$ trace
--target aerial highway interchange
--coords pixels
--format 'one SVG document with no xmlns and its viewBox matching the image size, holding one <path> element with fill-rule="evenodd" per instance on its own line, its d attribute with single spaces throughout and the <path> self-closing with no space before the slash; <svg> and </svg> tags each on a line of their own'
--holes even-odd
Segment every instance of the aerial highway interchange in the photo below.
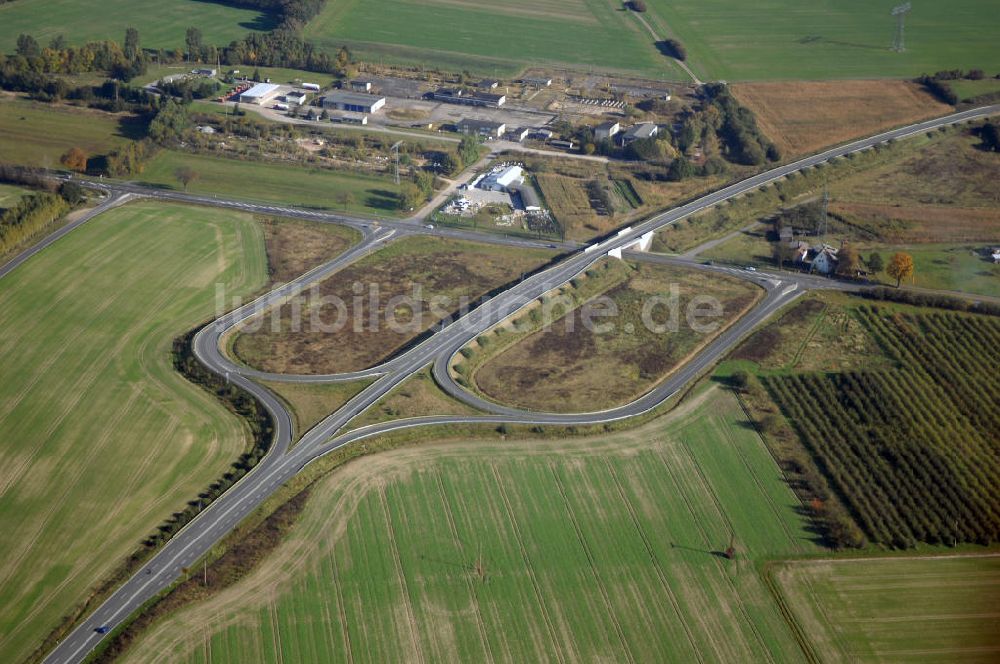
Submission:
<svg viewBox="0 0 1000 664">
<path fill-rule="evenodd" d="M 746 334 L 807 290 L 819 288 L 859 289 L 865 286 L 809 276 L 757 271 L 700 263 L 687 258 L 629 252 L 628 259 L 678 265 L 706 271 L 737 276 L 761 286 L 767 293 L 752 310 L 732 324 L 688 362 L 634 402 L 602 412 L 566 414 L 532 412 L 495 404 L 457 385 L 449 371 L 450 360 L 470 341 L 532 302 L 573 279 L 614 250 L 630 247 L 643 234 L 658 231 L 691 215 L 800 171 L 848 154 L 945 126 L 1000 114 L 1000 104 L 976 108 L 854 141 L 757 174 L 633 225 L 628 230 L 588 245 L 557 243 L 444 228 L 429 228 L 420 220 L 380 221 L 334 213 L 163 190 L 109 181 L 86 181 L 87 185 L 104 191 L 105 200 L 90 212 L 0 267 L 0 278 L 92 217 L 134 198 L 162 199 L 347 225 L 361 231 L 361 241 L 338 256 L 204 326 L 194 338 L 194 353 L 205 366 L 253 394 L 268 410 L 274 422 L 274 440 L 262 461 L 172 538 L 160 550 L 57 645 L 44 661 L 61 664 L 82 661 L 105 637 L 105 628 L 113 629 L 146 602 L 167 587 L 277 489 L 316 458 L 357 441 L 404 428 L 460 423 L 510 423 L 572 425 L 598 424 L 629 418 L 652 411 L 681 391 L 728 353 Z M 455 320 L 448 321 L 423 340 L 384 363 L 362 371 L 330 375 L 282 375 L 252 370 L 227 359 L 221 349 L 221 339 L 231 330 L 389 242 L 414 233 L 537 248 L 554 248 L 563 252 L 553 264 L 530 275 Z M 449 394 L 483 412 L 480 416 L 432 416 L 397 420 L 346 431 L 345 426 L 412 375 L 430 365 L 437 383 Z M 335 382 L 370 377 L 375 381 L 293 442 L 292 418 L 283 403 L 257 379 L 298 382 Z"/>
</svg>

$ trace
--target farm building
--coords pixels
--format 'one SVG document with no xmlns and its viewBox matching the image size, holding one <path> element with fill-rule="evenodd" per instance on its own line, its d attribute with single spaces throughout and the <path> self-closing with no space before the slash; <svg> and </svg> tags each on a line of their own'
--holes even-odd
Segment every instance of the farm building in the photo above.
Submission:
<svg viewBox="0 0 1000 664">
<path fill-rule="evenodd" d="M 343 124 L 366 125 L 368 124 L 368 115 L 361 113 L 344 112 L 346 113 L 330 118 L 332 122 Z"/>
<path fill-rule="evenodd" d="M 517 142 L 521 142 L 525 140 L 531 132 L 531 127 L 519 127 L 510 129 L 507 131 L 506 138 Z"/>
<path fill-rule="evenodd" d="M 466 118 L 457 123 L 456 128 L 460 133 L 477 135 L 489 138 L 499 138 L 504 134 L 506 127 L 506 123 L 484 120 L 470 119 Z"/>
<path fill-rule="evenodd" d="M 199 68 L 192 70 L 192 74 L 200 76 L 209 77 L 213 77 L 217 75 L 217 70 L 213 68 Z"/>
<path fill-rule="evenodd" d="M 495 89 L 499 86 L 500 82 L 495 79 L 485 79 L 480 81 L 477 85 L 478 88 L 486 90 Z"/>
<path fill-rule="evenodd" d="M 365 92 L 370 92 L 372 89 L 372 82 L 368 80 L 360 79 L 357 79 L 350 81 L 349 86 L 351 90 Z"/>
<path fill-rule="evenodd" d="M 284 94 L 284 101 L 291 104 L 302 105 L 305 101 L 307 97 L 307 94 L 303 92 L 294 91 Z"/>
<path fill-rule="evenodd" d="M 531 185 L 521 184 L 516 186 L 512 186 L 509 190 L 513 196 L 515 201 L 520 203 L 520 207 L 527 212 L 536 212 L 542 209 L 540 200 L 536 191 Z"/>
<path fill-rule="evenodd" d="M 441 88 L 428 94 L 431 99 L 442 102 L 472 106 L 487 107 L 491 107 L 496 108 L 502 106 L 506 100 L 506 96 L 502 94 L 496 94 L 474 91 L 468 91 L 458 88 Z"/>
<path fill-rule="evenodd" d="M 246 103 L 261 105 L 266 103 L 278 95 L 280 89 L 277 84 L 258 83 L 239 95 L 239 102 Z"/>
<path fill-rule="evenodd" d="M 373 113 L 385 106 L 386 101 L 385 97 L 373 95 L 344 92 L 332 92 L 322 98 L 322 105 L 324 108 L 333 109 L 358 113 Z"/>
<path fill-rule="evenodd" d="M 659 128 L 655 123 L 646 122 L 634 125 L 624 132 L 622 136 L 622 145 L 627 145 L 636 140 L 641 140 L 653 138 L 658 134 Z"/>
<path fill-rule="evenodd" d="M 524 177 L 522 168 L 517 165 L 510 165 L 503 169 L 489 173 L 478 185 L 481 189 L 493 191 L 506 191 L 524 182 Z"/>
<path fill-rule="evenodd" d="M 598 141 L 609 139 L 619 133 L 621 128 L 619 122 L 612 122 L 608 121 L 598 125 L 594 129 L 594 138 Z"/>
<path fill-rule="evenodd" d="M 543 140 L 549 140 L 554 136 L 554 132 L 552 130 L 541 128 L 532 131 L 529 136 L 536 139 Z"/>
<path fill-rule="evenodd" d="M 528 77 L 521 80 L 522 84 L 535 87 L 550 87 L 553 79 L 544 77 Z"/>
</svg>

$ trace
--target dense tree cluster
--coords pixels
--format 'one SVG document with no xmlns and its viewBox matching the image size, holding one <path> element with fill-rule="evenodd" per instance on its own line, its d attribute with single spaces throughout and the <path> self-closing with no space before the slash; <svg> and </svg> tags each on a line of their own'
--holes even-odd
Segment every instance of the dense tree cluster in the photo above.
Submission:
<svg viewBox="0 0 1000 664">
<path fill-rule="evenodd" d="M 925 89 L 938 99 L 946 104 L 953 105 L 957 104 L 959 100 L 957 95 L 948 83 L 944 80 L 940 80 L 934 77 L 925 75 L 918 78 L 917 81 L 924 86 Z"/>
<path fill-rule="evenodd" d="M 215 0 L 216 3 L 232 6 L 253 9 L 263 12 L 277 14 L 283 26 L 295 29 L 302 27 L 322 10 L 326 0 Z"/>
<path fill-rule="evenodd" d="M 30 35 L 22 34 L 18 37 L 16 50 L 11 59 L 23 59 L 15 62 L 17 69 L 28 72 L 74 74 L 97 71 L 108 72 L 112 77 L 126 81 L 145 71 L 146 60 L 139 44 L 138 31 L 130 27 L 126 33 L 125 48 L 110 40 L 90 42 L 76 47 L 68 46 L 61 35 L 54 38 L 47 47 L 43 47 Z"/>
<path fill-rule="evenodd" d="M 165 94 L 187 101 L 195 99 L 209 99 L 217 96 L 221 87 L 217 80 L 201 78 L 183 78 L 172 81 L 159 83 L 158 88 Z"/>
<path fill-rule="evenodd" d="M 224 63 L 231 65 L 250 63 L 261 66 L 282 67 L 329 73 L 336 73 L 340 70 L 336 58 L 318 48 L 310 42 L 304 40 L 297 31 L 286 29 L 281 29 L 268 33 L 252 33 L 242 40 L 232 42 L 221 51 L 221 58 Z"/>
<path fill-rule="evenodd" d="M 681 61 L 686 60 L 687 54 L 686 49 L 682 43 L 679 40 L 671 38 L 658 42 L 657 47 L 663 54 Z"/>
<path fill-rule="evenodd" d="M 977 133 L 982 142 L 981 147 L 987 151 L 1000 152 L 1000 128 L 994 122 L 986 122 L 982 127 L 977 130 Z"/>
<path fill-rule="evenodd" d="M 0 254 L 7 252 L 51 223 L 69 210 L 69 205 L 62 196 L 47 191 L 23 195 L 20 200 L 11 207 L 4 210 L 0 217 Z"/>
<path fill-rule="evenodd" d="M 170 98 L 165 98 L 154 118 L 150 122 L 148 130 L 149 138 L 159 143 L 168 143 L 179 139 L 191 124 L 187 106 L 180 101 Z"/>
<path fill-rule="evenodd" d="M 729 90 L 728 86 L 722 83 L 711 83 L 705 85 L 702 89 L 706 104 L 704 111 L 699 114 L 707 129 L 714 131 L 723 144 L 723 150 L 727 159 L 737 163 L 754 166 L 763 164 L 767 161 L 778 161 L 781 157 L 780 151 L 759 129 L 754 114 L 748 109 L 740 105 Z"/>
</svg>

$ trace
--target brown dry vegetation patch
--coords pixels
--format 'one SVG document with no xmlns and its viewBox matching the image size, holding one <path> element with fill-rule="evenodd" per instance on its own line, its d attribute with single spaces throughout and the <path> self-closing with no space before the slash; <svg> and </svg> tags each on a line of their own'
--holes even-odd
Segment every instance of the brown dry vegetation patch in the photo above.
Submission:
<svg viewBox="0 0 1000 664">
<path fill-rule="evenodd" d="M 474 302 L 489 292 L 544 264 L 548 257 L 548 252 L 515 250 L 471 243 L 422 238 L 408 238 L 346 268 L 321 282 L 316 289 L 319 297 L 308 296 L 299 304 L 287 303 L 279 308 L 276 316 L 269 313 L 238 334 L 232 350 L 242 361 L 265 371 L 299 374 L 317 374 L 359 370 L 375 365 L 401 349 L 438 321 L 460 308 L 463 299 Z M 407 304 L 400 298 L 408 298 L 414 305 Z M 293 311 L 300 305 L 299 316 Z M 341 308 L 331 302 L 343 303 Z"/>
<path fill-rule="evenodd" d="M 650 389 L 684 361 L 690 354 L 713 338 L 724 326 L 739 317 L 761 294 L 756 287 L 738 280 L 662 266 L 642 265 L 627 282 L 605 293 L 617 308 L 619 315 L 591 319 L 596 323 L 610 326 L 606 331 L 584 323 L 586 307 L 581 307 L 487 360 L 475 373 L 474 380 L 480 390 L 494 400 L 528 409 L 565 412 L 601 410 L 625 403 Z M 669 296 L 671 283 L 679 286 L 679 324 L 677 329 L 661 332 L 650 330 L 642 320 L 643 305 L 652 296 Z M 720 328 L 706 335 L 695 331 L 684 320 L 688 304 L 695 295 L 709 295 L 718 299 L 723 308 Z M 666 307 L 653 308 L 653 320 L 660 324 L 668 323 Z"/>
<path fill-rule="evenodd" d="M 995 154 L 978 149 L 979 140 L 968 131 L 960 131 L 937 140 L 902 160 L 885 164 L 868 171 L 856 174 L 831 185 L 831 194 L 836 202 L 860 202 L 868 204 L 981 208 L 1000 208 L 1000 189 L 995 184 L 1000 181 L 1000 161 Z"/>
<path fill-rule="evenodd" d="M 267 218 L 259 220 L 263 229 L 270 277 L 273 283 L 285 283 L 300 276 L 311 268 L 335 257 L 344 251 L 350 244 L 358 239 L 357 232 L 342 226 L 285 218 Z"/>
<path fill-rule="evenodd" d="M 868 232 L 878 239 L 894 243 L 917 243 L 990 242 L 1000 240 L 1000 211 L 995 209 L 924 206 L 896 206 L 860 203 L 834 203 L 829 207 L 832 213 L 841 217 L 864 233 Z"/>
<path fill-rule="evenodd" d="M 754 112 L 762 129 L 780 148 L 785 155 L 798 155 L 814 152 L 821 148 L 949 112 L 951 107 L 937 101 L 916 84 L 908 81 L 876 80 L 856 81 L 800 81 L 745 83 L 733 85 L 733 91 L 742 104 Z"/>
</svg>

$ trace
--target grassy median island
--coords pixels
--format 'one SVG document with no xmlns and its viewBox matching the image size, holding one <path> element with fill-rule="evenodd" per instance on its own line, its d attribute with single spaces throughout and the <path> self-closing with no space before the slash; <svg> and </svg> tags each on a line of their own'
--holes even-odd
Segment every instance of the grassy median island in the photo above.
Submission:
<svg viewBox="0 0 1000 664">
<path fill-rule="evenodd" d="M 352 228 L 335 224 L 317 222 L 299 219 L 267 217 L 259 220 L 263 228 L 268 262 L 268 269 L 272 283 L 286 283 L 300 277 L 309 270 L 338 256 L 361 238 L 360 233 Z"/>
<path fill-rule="evenodd" d="M 796 512 L 797 502 L 731 394 L 714 387 L 702 390 L 675 412 L 632 431 L 571 440 L 472 438 L 389 451 L 352 461 L 314 484 L 302 517 L 277 550 L 245 579 L 154 625 L 126 656 L 126 661 L 225 662 L 311 660 L 369 662 L 410 661 L 696 661 L 699 653 L 713 661 L 798 661 L 803 655 L 758 572 L 757 562 L 774 556 L 808 553 L 816 549 Z M 738 558 L 728 562 L 717 553 L 729 546 L 732 531 Z"/>
<path fill-rule="evenodd" d="M 648 264 L 629 264 L 610 261 L 593 268 L 559 292 L 502 328 L 480 336 L 474 347 L 466 350 L 455 371 L 491 400 L 533 410 L 576 412 L 600 410 L 623 404 L 645 393 L 740 315 L 763 294 L 758 287 L 736 279 L 700 271 Z M 711 324 L 711 329 L 700 333 L 686 319 L 694 298 L 715 301 L 722 307 L 718 316 L 696 319 L 695 324 Z M 672 327 L 670 299 L 676 288 L 676 328 Z M 564 297 L 573 309 L 566 314 L 554 304 Z M 554 312 L 545 328 L 547 307 Z M 573 291 L 582 290 L 587 295 L 578 299 Z M 700 311 L 710 311 L 707 303 Z"/>
<path fill-rule="evenodd" d="M 452 397 L 439 387 L 432 375 L 431 368 L 427 367 L 412 375 L 372 406 L 349 422 L 347 428 L 352 429 L 388 421 L 424 416 L 441 415 L 467 415 L 482 414 L 475 409 Z"/>
<path fill-rule="evenodd" d="M 296 302 L 288 303 L 250 323 L 250 327 L 237 332 L 232 347 L 236 357 L 253 367 L 272 372 L 318 374 L 357 370 L 376 364 L 404 347 L 441 318 L 459 309 L 463 297 L 471 303 L 493 290 L 544 264 L 551 257 L 551 252 L 424 237 L 411 237 L 395 242 L 329 277 L 318 285 L 316 298 L 306 289 L 300 308 L 298 331 L 294 329 Z M 408 303 L 398 299 L 405 297 L 417 303 L 419 318 Z M 449 298 L 434 311 L 431 305 L 434 298 Z M 331 303 L 332 298 L 344 304 L 341 312 Z M 376 306 L 372 306 L 372 292 L 377 293 Z M 399 325 L 387 324 L 391 318 Z"/>
<path fill-rule="evenodd" d="M 318 168 L 306 168 L 290 163 L 245 160 L 207 155 L 185 153 L 163 149 L 151 160 L 137 180 L 141 182 L 170 189 L 184 190 L 175 174 L 180 167 L 190 167 L 199 177 L 188 185 L 187 192 L 208 194 L 311 208 L 330 209 L 370 215 L 397 216 L 402 213 L 397 209 L 397 189 L 391 178 Z M 349 195 L 346 207 L 344 201 L 345 194 Z"/>
<path fill-rule="evenodd" d="M 248 295 L 261 287 L 267 278 L 261 229 L 248 214 L 142 202 L 107 212 L 78 229 L 0 280 L 0 360 L 5 368 L 0 393 L 0 425 L 5 433 L 0 458 L 5 469 L 0 517 L 0 579 L 0 650 L 10 662 L 23 660 L 76 604 L 160 523 L 226 469 L 248 443 L 248 428 L 207 393 L 174 372 L 170 355 L 172 338 L 214 315 L 215 283 L 225 283 L 228 292 Z"/>
</svg>

